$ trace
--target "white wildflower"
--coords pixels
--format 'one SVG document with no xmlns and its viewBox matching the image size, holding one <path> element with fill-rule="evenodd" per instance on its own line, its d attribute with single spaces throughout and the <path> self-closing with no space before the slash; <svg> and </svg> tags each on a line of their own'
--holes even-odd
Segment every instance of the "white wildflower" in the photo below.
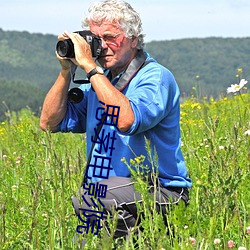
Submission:
<svg viewBox="0 0 250 250">
<path fill-rule="evenodd" d="M 21 207 L 20 209 L 20 213 L 23 214 L 25 211 L 24 207 Z"/>
<path fill-rule="evenodd" d="M 237 249 L 240 250 L 247 250 L 247 248 L 242 246 L 241 246 Z"/>
<path fill-rule="evenodd" d="M 241 79 L 240 83 L 238 84 L 231 84 L 231 86 L 227 88 L 227 93 L 234 93 L 239 91 L 245 86 L 248 81 L 244 80 L 246 79 Z"/>
<path fill-rule="evenodd" d="M 215 239 L 214 240 L 214 244 L 220 244 L 221 242 L 222 241 L 218 238 L 217 238 Z"/>
<path fill-rule="evenodd" d="M 248 130 L 244 132 L 245 137 L 246 136 L 250 136 L 250 130 Z"/>
</svg>

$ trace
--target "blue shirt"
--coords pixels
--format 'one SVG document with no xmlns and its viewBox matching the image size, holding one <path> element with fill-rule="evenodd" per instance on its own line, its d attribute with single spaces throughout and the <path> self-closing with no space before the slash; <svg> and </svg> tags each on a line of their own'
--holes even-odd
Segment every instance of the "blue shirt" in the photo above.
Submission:
<svg viewBox="0 0 250 250">
<path fill-rule="evenodd" d="M 134 121 L 130 129 L 124 133 L 119 131 L 115 126 L 104 125 L 101 130 L 105 129 L 105 134 L 112 134 L 115 129 L 114 148 L 111 159 L 109 176 L 117 176 L 130 177 L 130 171 L 126 165 L 121 159 L 125 158 L 128 163 L 137 156 L 144 155 L 146 158 L 142 164 L 152 169 L 152 164 L 148 156 L 145 139 L 149 140 L 152 154 L 156 152 L 157 156 L 152 155 L 158 162 L 158 173 L 160 181 L 163 186 L 186 187 L 191 187 L 191 181 L 187 175 L 187 170 L 181 150 L 180 126 L 179 122 L 180 116 L 180 105 L 179 100 L 180 92 L 176 82 L 171 72 L 147 55 L 148 64 L 137 72 L 128 85 L 122 92 L 129 100 L 134 113 Z M 95 135 L 94 129 L 99 121 L 96 118 L 97 109 L 101 107 L 96 95 L 89 84 L 85 84 L 80 86 L 84 94 L 84 99 L 78 104 L 68 102 L 67 112 L 65 117 L 58 127 L 58 131 L 79 133 L 86 132 L 87 136 L 87 155 L 89 155 L 92 143 L 90 138 Z M 103 149 L 100 154 L 93 149 L 92 159 L 89 165 L 94 165 L 100 156 L 105 157 L 110 156 Z M 91 181 L 95 182 L 102 179 L 93 176 L 95 169 L 89 166 L 87 175 L 91 177 Z M 120 76 L 119 74 L 111 83 L 115 85 Z M 97 143 L 94 148 L 100 149 Z"/>
</svg>

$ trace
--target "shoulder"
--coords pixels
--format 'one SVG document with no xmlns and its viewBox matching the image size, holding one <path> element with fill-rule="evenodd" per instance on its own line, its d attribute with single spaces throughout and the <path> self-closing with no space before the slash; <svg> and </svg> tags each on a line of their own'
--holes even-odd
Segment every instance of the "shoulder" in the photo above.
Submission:
<svg viewBox="0 0 250 250">
<path fill-rule="evenodd" d="M 145 52 L 147 56 L 144 67 L 140 70 L 138 76 L 140 79 L 141 80 L 150 80 L 157 81 L 164 85 L 168 85 L 171 84 L 175 85 L 177 84 L 175 78 L 173 74 L 167 67 L 163 65 L 158 62 L 146 52 Z"/>
</svg>

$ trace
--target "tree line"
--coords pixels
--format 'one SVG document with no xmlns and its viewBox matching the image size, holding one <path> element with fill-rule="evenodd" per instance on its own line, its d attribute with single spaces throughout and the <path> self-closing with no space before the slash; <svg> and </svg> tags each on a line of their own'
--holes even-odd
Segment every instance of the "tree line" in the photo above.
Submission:
<svg viewBox="0 0 250 250">
<path fill-rule="evenodd" d="M 250 38 L 227 38 L 211 37 L 200 39 L 196 38 L 160 41 L 153 41 L 145 45 L 146 51 L 160 63 L 167 67 L 174 75 L 178 83 L 183 98 L 193 95 L 198 97 L 207 96 L 212 96 L 216 98 L 226 93 L 226 88 L 232 84 L 238 82 L 240 78 L 250 79 Z M 55 54 L 55 47 L 58 39 L 54 35 L 13 31 L 0 30 L 0 120 L 4 119 L 5 113 L 8 109 L 11 111 L 17 111 L 25 107 L 30 107 L 38 116 L 44 98 L 46 93 L 55 80 L 60 69 L 60 65 L 57 61 Z"/>
</svg>

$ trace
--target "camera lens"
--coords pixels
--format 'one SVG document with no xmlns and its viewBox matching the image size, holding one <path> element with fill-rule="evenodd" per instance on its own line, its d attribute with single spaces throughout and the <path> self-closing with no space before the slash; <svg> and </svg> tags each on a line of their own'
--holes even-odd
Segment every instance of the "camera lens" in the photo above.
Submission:
<svg viewBox="0 0 250 250">
<path fill-rule="evenodd" d="M 79 103 L 83 100 L 84 96 L 83 91 L 81 89 L 77 88 L 73 88 L 69 90 L 68 95 L 68 100 L 73 103 Z"/>
<path fill-rule="evenodd" d="M 56 50 L 59 56 L 64 57 L 73 58 L 74 56 L 74 46 L 71 40 L 69 39 L 65 39 L 67 40 L 58 41 L 56 48 Z"/>
</svg>

